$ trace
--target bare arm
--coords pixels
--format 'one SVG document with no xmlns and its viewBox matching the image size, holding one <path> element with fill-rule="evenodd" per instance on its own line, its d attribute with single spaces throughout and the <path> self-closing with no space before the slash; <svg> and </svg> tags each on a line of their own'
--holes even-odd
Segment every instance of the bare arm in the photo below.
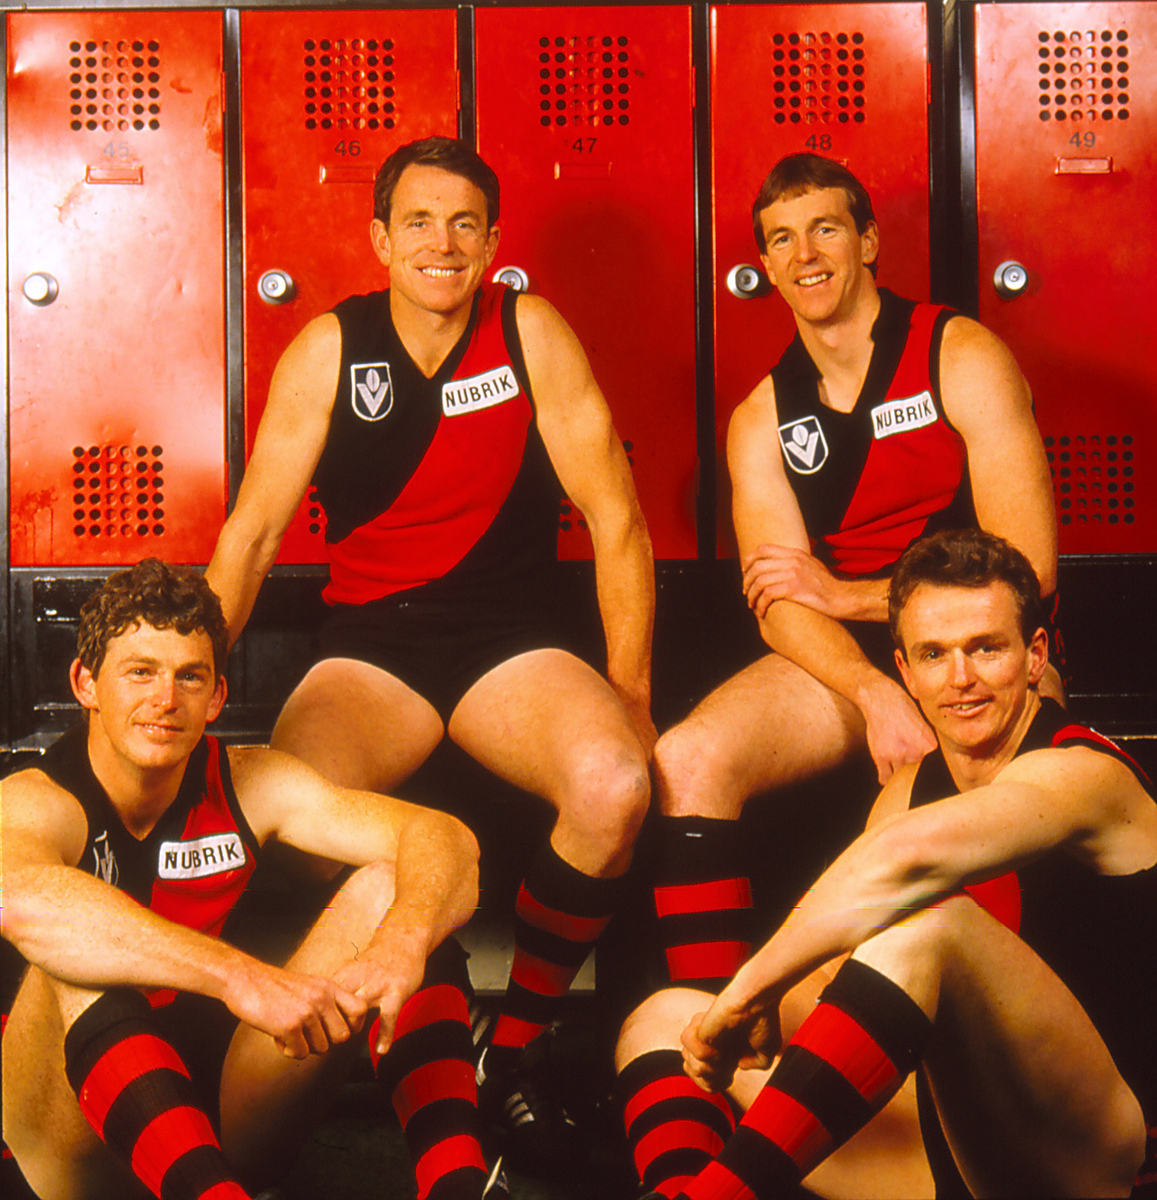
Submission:
<svg viewBox="0 0 1157 1200">
<path fill-rule="evenodd" d="M 222 530 L 205 576 L 222 601 L 232 644 L 237 640 L 249 616 L 264 577 L 275 560 L 285 532 L 302 499 L 325 445 L 341 361 L 341 334 L 337 318 L 327 313 L 308 324 L 285 351 L 275 368 L 268 400 L 234 509 Z"/>
<path fill-rule="evenodd" d="M 903 917 L 973 883 L 996 877 L 1050 851 L 1061 849 L 1105 874 L 1128 874 L 1157 862 L 1157 807 L 1123 763 L 1086 748 L 1039 750 L 1014 760 L 992 784 L 912 810 L 906 808 L 913 772 L 898 775 L 882 797 L 882 818 L 857 839 L 818 880 L 777 933 L 740 970 L 699 1026 L 698 1037 L 710 1046 L 738 1039 L 762 1055 L 775 1052 L 773 1017 L 784 992 L 818 965 L 854 948 Z M 702 1078 L 714 1077 L 718 1063 L 707 1064 Z"/>
<path fill-rule="evenodd" d="M 330 1044 L 346 1040 L 361 1022 L 366 1006 L 350 992 L 327 981 L 271 967 L 222 942 L 155 915 L 112 886 L 76 867 L 86 839 L 87 822 L 78 802 L 38 771 L 25 771 L 3 782 L 0 816 L 2 822 L 3 934 L 31 964 L 63 982 L 94 989 L 122 986 L 177 989 L 221 999 L 237 1017 L 272 1035 L 293 1057 L 326 1050 Z"/>
<path fill-rule="evenodd" d="M 785 591 L 756 614 L 766 643 L 853 704 L 863 715 L 867 729 L 868 744 L 882 783 L 903 763 L 919 760 L 935 743 L 919 711 L 900 685 L 873 667 L 840 621 L 808 603 L 794 591 Z M 733 485 L 733 514 L 742 562 L 753 565 L 770 546 L 814 563 L 804 522 L 781 461 L 777 432 L 778 420 L 772 383 L 766 378 L 734 413 L 728 435 L 728 457 Z"/>
<path fill-rule="evenodd" d="M 623 446 L 613 426 L 609 409 L 591 371 L 587 358 L 569 326 L 547 302 L 538 297 L 521 296 L 517 308 L 518 325 L 536 405 L 539 430 L 564 489 L 586 518 L 592 537 L 599 605 L 606 637 L 609 681 L 626 705 L 648 752 L 656 738 L 650 715 L 651 642 L 654 611 L 654 573 L 651 543 Z"/>
<path fill-rule="evenodd" d="M 449 934 L 473 915 L 478 900 L 477 843 L 467 827 L 451 816 L 383 795 L 340 788 L 293 757 L 265 749 L 230 750 L 230 760 L 240 802 L 259 840 L 272 838 L 307 852 L 356 866 L 385 863 L 394 873 L 393 899 L 366 945 L 357 947 L 354 957 L 334 978 L 368 1005 L 382 1010 L 382 1049 L 387 1046 L 398 1010 L 420 983 L 429 953 Z"/>
<path fill-rule="evenodd" d="M 966 442 L 974 502 L 980 527 L 1007 539 L 1027 556 L 1040 580 L 1044 596 L 1055 590 L 1057 579 L 1057 546 L 1056 519 L 1048 463 L 1033 414 L 1030 390 L 1010 351 L 997 336 L 966 317 L 953 318 L 945 328 L 941 352 L 941 388 L 945 413 Z"/>
</svg>

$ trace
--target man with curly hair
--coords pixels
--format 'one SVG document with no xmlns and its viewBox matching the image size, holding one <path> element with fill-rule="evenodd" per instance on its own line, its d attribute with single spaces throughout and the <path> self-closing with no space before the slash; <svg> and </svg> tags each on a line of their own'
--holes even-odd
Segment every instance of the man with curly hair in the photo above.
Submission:
<svg viewBox="0 0 1157 1200">
<path fill-rule="evenodd" d="M 389 797 L 339 787 L 288 755 L 261 748 L 227 747 L 203 732 L 225 703 L 226 624 L 217 598 L 197 571 L 153 559 L 111 576 L 84 605 L 70 682 L 87 720 L 51 745 L 38 766 L 4 780 L 2 799 L 3 934 L 29 962 L 3 1035 L 4 1139 L 38 1197 L 132 1197 L 150 1192 L 167 1200 L 234 1200 L 290 1163 L 305 1124 L 337 1080 L 365 1026 L 377 1075 L 399 1112 L 417 1168 L 420 1196 L 433 1200 L 479 1200 L 489 1181 L 479 1145 L 463 955 L 448 934 L 471 916 L 477 895 L 476 843 L 457 820 Z M 276 841 L 355 868 L 284 967 L 261 961 L 216 936 L 246 887 L 262 850 Z M 204 1052 L 223 1023 L 220 1057 Z"/>
</svg>

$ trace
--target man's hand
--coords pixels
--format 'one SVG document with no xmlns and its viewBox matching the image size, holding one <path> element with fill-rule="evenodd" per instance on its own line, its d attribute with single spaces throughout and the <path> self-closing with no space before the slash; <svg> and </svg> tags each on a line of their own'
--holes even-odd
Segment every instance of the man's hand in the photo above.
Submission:
<svg viewBox="0 0 1157 1200">
<path fill-rule="evenodd" d="M 856 702 L 865 719 L 868 748 L 877 767 L 879 781 L 882 785 L 904 764 L 918 762 L 937 745 L 935 738 L 916 705 L 900 685 L 882 673 Z"/>
<path fill-rule="evenodd" d="M 244 1022 L 269 1034 L 286 1056 L 298 1059 L 327 1052 L 331 1047 L 345 1042 L 361 1028 L 368 1007 L 359 997 L 336 982 L 258 963 L 241 978 L 230 984 L 222 998 L 232 1013 Z"/>
<path fill-rule="evenodd" d="M 367 1008 L 378 1008 L 380 1018 L 380 1027 L 376 1050 L 379 1055 L 384 1055 L 392 1044 L 397 1018 L 406 1001 L 418 991 L 425 972 L 425 959 L 422 955 L 397 953 L 380 957 L 372 952 L 364 952 L 358 959 L 348 963 L 337 972 L 334 982 L 353 993 Z"/>
<path fill-rule="evenodd" d="M 730 1086 L 736 1070 L 760 1070 L 768 1068 L 781 1045 L 778 996 L 764 995 L 742 1004 L 731 995 L 733 985 L 729 985 L 715 1000 L 708 1012 L 694 1015 L 681 1037 L 685 1072 L 703 1091 L 720 1092 Z"/>
<path fill-rule="evenodd" d="M 774 544 L 761 544 L 741 561 L 744 571 L 743 586 L 748 604 L 758 618 L 762 619 L 773 602 L 788 599 L 838 620 L 846 620 L 855 615 L 850 611 L 847 585 L 833 576 L 817 558 L 800 549 Z"/>
</svg>

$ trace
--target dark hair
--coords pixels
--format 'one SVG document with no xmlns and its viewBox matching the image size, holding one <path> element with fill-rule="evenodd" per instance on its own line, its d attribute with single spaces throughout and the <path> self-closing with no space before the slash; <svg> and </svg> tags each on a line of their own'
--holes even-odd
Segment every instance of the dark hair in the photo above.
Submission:
<svg viewBox="0 0 1157 1200">
<path fill-rule="evenodd" d="M 212 642 L 215 675 L 222 674 L 228 650 L 228 630 L 219 599 L 199 571 L 191 567 L 172 565 L 155 558 L 148 558 L 129 568 L 111 575 L 87 599 L 81 609 L 78 636 L 78 657 L 95 679 L 103 663 L 110 640 L 123 634 L 136 624 L 143 623 L 158 629 L 173 629 L 184 636 L 197 631 L 208 634 Z"/>
<path fill-rule="evenodd" d="M 903 652 L 904 648 L 899 636 L 899 618 L 916 588 L 923 584 L 941 587 L 984 588 L 998 581 L 1005 584 L 1013 591 L 1017 604 L 1021 634 L 1026 645 L 1043 622 L 1044 613 L 1039 580 L 1026 556 L 1003 538 L 979 529 L 943 531 L 915 542 L 900 557 L 892 574 L 889 591 L 889 628 L 896 646 Z"/>
<path fill-rule="evenodd" d="M 387 157 L 379 168 L 375 179 L 373 195 L 373 217 L 388 226 L 393 194 L 404 170 L 411 165 L 433 166 L 465 178 L 481 190 L 486 200 L 488 228 L 493 227 L 499 218 L 500 192 L 498 179 L 495 173 L 465 141 L 440 136 L 431 136 L 399 147 Z"/>
<path fill-rule="evenodd" d="M 753 232 L 761 254 L 767 253 L 767 244 L 761 220 L 761 213 L 772 204 L 783 198 L 794 198 L 808 192 L 830 188 L 842 188 L 847 195 L 848 209 L 861 236 L 874 217 L 870 196 L 862 183 L 844 165 L 823 156 L 807 153 L 795 153 L 785 157 L 776 164 L 763 182 L 752 207 Z M 875 272 L 874 262 L 870 268 Z"/>
</svg>

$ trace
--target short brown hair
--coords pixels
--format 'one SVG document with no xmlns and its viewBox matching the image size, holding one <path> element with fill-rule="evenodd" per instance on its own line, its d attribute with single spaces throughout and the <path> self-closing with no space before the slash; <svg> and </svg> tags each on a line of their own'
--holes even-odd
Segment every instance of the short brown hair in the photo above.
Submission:
<svg viewBox="0 0 1157 1200">
<path fill-rule="evenodd" d="M 493 227 L 499 218 L 500 192 L 497 175 L 465 141 L 440 136 L 431 136 L 402 146 L 389 155 L 379 168 L 375 179 L 373 195 L 373 217 L 388 226 L 393 194 L 404 170 L 411 165 L 433 166 L 464 178 L 480 189 L 486 199 L 488 228 Z"/>
<path fill-rule="evenodd" d="M 129 568 L 111 575 L 87 599 L 81 609 L 78 636 L 78 657 L 95 679 L 103 663 L 110 640 L 123 634 L 136 624 L 147 624 L 158 629 L 173 629 L 184 636 L 197 631 L 207 634 L 212 642 L 215 675 L 222 674 L 228 650 L 228 630 L 219 599 L 199 571 L 191 567 L 168 564 L 156 558 L 148 558 Z"/>
<path fill-rule="evenodd" d="M 787 155 L 775 165 L 762 184 L 752 207 L 753 232 L 761 254 L 768 252 L 761 217 L 762 212 L 772 204 L 783 198 L 793 198 L 808 192 L 832 188 L 842 188 L 847 195 L 848 209 L 861 236 L 874 217 L 871 199 L 864 185 L 843 165 L 829 158 L 804 152 Z"/>
<path fill-rule="evenodd" d="M 1045 620 L 1039 580 L 1026 556 L 1003 538 L 982 529 L 942 531 L 913 543 L 900 557 L 892 574 L 889 591 L 889 628 L 897 648 L 905 652 L 899 634 L 899 617 L 916 588 L 923 584 L 939 587 L 984 588 L 998 581 L 1005 584 L 1013 591 L 1017 604 L 1021 634 L 1026 645 Z"/>
</svg>

